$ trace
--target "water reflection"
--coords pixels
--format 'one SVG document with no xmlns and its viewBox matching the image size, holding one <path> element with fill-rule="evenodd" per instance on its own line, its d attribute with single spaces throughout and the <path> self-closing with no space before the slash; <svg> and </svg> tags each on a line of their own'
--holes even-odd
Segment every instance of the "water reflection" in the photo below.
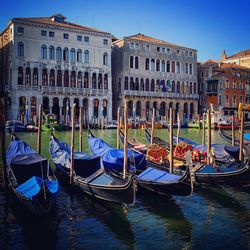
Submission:
<svg viewBox="0 0 250 250">
<path fill-rule="evenodd" d="M 173 238 L 179 238 L 182 243 L 180 247 L 186 249 L 190 247 L 192 232 L 192 224 L 185 218 L 179 205 L 175 201 L 172 197 L 165 197 L 161 196 L 148 192 L 145 194 L 139 194 L 138 199 L 144 207 L 146 209 L 151 213 L 153 213 L 161 217 L 163 221 L 166 226 L 166 235 L 168 239 L 170 234 L 173 234 Z"/>
</svg>

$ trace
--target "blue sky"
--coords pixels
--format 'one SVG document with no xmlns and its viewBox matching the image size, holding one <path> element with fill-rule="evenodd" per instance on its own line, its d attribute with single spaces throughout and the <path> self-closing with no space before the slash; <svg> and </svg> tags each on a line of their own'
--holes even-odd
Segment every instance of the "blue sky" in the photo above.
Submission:
<svg viewBox="0 0 250 250">
<path fill-rule="evenodd" d="M 96 28 L 109 32 L 119 38 L 125 36 L 140 33 L 170 42 L 197 49 L 199 61 L 204 61 L 210 58 L 219 59 L 222 50 L 225 49 L 228 55 L 250 48 L 250 0 L 227 1 L 213 0 L 208 1 L 188 0 L 154 0 L 137 1 L 135 0 L 117 1 L 73 0 L 44 0 L 40 1 L 20 0 L 13 0 L 1 2 L 0 31 L 6 27 L 8 20 L 14 17 L 27 17 L 50 16 L 56 13 L 60 13 L 66 16 L 69 21 Z"/>
</svg>

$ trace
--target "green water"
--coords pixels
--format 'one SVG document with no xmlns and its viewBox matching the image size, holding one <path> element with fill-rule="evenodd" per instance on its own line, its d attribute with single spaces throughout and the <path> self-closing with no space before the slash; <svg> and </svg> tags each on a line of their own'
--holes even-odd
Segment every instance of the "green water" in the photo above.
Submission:
<svg viewBox="0 0 250 250">
<path fill-rule="evenodd" d="M 150 193 L 137 195 L 136 203 L 125 212 L 119 207 L 115 207 L 90 198 L 83 193 L 68 190 L 62 187 L 58 196 L 55 212 L 48 218 L 33 219 L 28 213 L 13 205 L 11 199 L 4 203 L 4 194 L 0 192 L 0 249 L 105 249 L 137 249 L 141 250 L 148 249 L 200 249 L 204 250 L 219 249 L 250 249 L 250 189 L 237 189 L 229 187 L 212 187 L 200 190 L 187 197 L 162 197 Z M 93 130 L 94 134 L 104 139 L 114 147 L 116 144 L 116 130 Z M 182 129 L 180 135 L 201 143 L 202 131 L 197 129 Z M 36 149 L 37 138 L 35 133 L 21 133 L 17 135 Z M 49 158 L 49 133 L 42 132 L 42 153 Z M 129 136 L 134 137 L 142 142 L 146 142 L 143 130 L 129 130 Z M 69 144 L 71 137 L 70 132 L 56 132 L 56 136 Z M 220 137 L 218 131 L 212 131 L 212 143 L 225 143 Z M 155 136 L 167 139 L 167 129 L 155 130 Z M 83 150 L 89 153 L 86 130 L 83 134 Z M 76 136 L 75 148 L 78 149 L 78 130 Z"/>
</svg>

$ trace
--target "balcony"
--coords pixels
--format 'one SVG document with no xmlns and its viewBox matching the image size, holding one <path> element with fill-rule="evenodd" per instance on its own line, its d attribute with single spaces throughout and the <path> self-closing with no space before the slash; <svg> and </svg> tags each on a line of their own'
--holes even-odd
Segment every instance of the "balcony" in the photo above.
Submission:
<svg viewBox="0 0 250 250">
<path fill-rule="evenodd" d="M 107 96 L 110 94 L 111 94 L 109 90 L 105 89 L 101 89 L 77 88 L 66 87 L 46 86 L 33 86 L 21 85 L 17 85 L 17 90 L 20 91 L 25 91 L 23 92 L 31 91 L 35 93 L 33 94 L 42 94 L 67 95 L 71 95 L 96 96 L 103 96 L 103 95 Z"/>
<path fill-rule="evenodd" d="M 164 98 L 177 99 L 198 99 L 199 97 L 199 95 L 197 94 L 181 94 L 177 93 L 159 92 L 143 91 L 125 90 L 124 91 L 123 95 L 125 96 L 129 96 L 146 97 Z"/>
</svg>

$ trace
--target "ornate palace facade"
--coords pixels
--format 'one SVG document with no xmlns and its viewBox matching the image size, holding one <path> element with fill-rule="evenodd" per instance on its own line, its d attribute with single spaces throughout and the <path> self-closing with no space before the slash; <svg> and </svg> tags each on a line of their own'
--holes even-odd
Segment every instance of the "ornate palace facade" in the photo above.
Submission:
<svg viewBox="0 0 250 250">
<path fill-rule="evenodd" d="M 58 120 L 65 121 L 66 111 L 75 102 L 77 106 L 77 115 L 80 107 L 84 107 L 85 111 L 86 117 L 91 122 L 99 120 L 99 118 L 104 117 L 111 120 L 112 112 L 111 66 L 111 34 L 91 28 L 68 22 L 64 16 L 59 14 L 51 17 L 37 18 L 15 18 L 9 21 L 7 28 L 0 35 L 1 73 L 4 77 L 2 84 L 4 84 L 8 95 L 8 119 L 13 119 L 24 120 L 24 116 L 28 114 L 30 120 L 36 121 L 36 115 L 38 111 L 38 105 L 42 102 L 45 113 L 52 113 L 57 115 Z"/>
<path fill-rule="evenodd" d="M 116 111 L 118 106 L 123 107 L 123 102 L 124 98 L 128 100 L 128 109 L 129 117 L 136 116 L 143 120 L 149 120 L 152 115 L 152 108 L 156 108 L 156 120 L 165 119 L 168 115 L 169 106 L 173 108 L 176 120 L 178 111 L 182 120 L 185 118 L 190 118 L 198 113 L 198 101 L 199 97 L 198 93 L 197 74 L 197 50 L 180 46 L 140 34 L 136 34 L 113 42 L 112 47 L 112 73 L 113 101 L 114 109 L 113 116 L 116 117 Z"/>
</svg>

